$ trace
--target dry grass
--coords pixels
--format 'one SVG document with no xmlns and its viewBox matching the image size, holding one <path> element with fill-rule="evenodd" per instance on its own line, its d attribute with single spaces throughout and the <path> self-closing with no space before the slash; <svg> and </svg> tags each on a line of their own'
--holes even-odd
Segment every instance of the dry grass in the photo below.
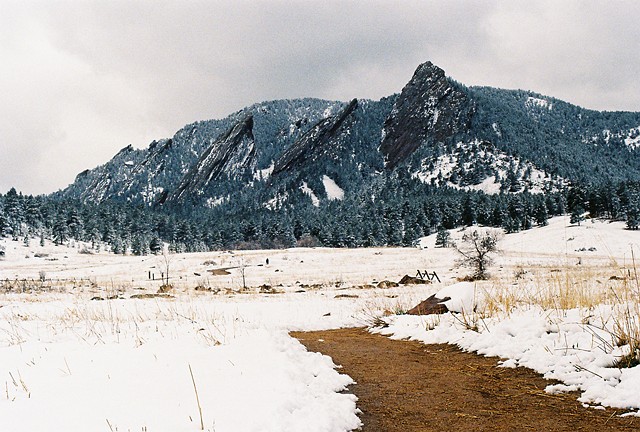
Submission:
<svg viewBox="0 0 640 432">
<path fill-rule="evenodd" d="M 464 317 L 464 324 L 475 323 L 484 316 L 499 318 L 509 317 L 516 310 L 536 308 L 562 316 L 567 310 L 576 309 L 580 311 L 583 317 L 582 322 L 587 331 L 591 331 L 603 350 L 613 352 L 619 347 L 623 353 L 612 366 L 619 367 L 632 367 L 640 364 L 640 287 L 635 266 L 625 268 L 612 261 L 607 265 L 596 267 L 569 266 L 555 267 L 526 267 L 518 266 L 513 274 L 513 279 L 495 279 L 478 285 L 484 296 L 483 309 L 472 315 Z"/>
</svg>

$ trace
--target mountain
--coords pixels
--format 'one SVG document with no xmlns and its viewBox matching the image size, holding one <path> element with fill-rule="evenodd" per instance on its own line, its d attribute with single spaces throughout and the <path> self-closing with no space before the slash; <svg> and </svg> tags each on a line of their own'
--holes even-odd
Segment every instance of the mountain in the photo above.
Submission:
<svg viewBox="0 0 640 432">
<path fill-rule="evenodd" d="M 24 196 L 13 189 L 0 197 L 0 237 L 22 238 L 26 246 L 36 236 L 62 244 L 73 238 L 118 253 L 158 253 L 165 241 L 173 251 L 189 251 L 306 246 L 352 247 L 413 244 L 417 238 L 438 231 L 476 224 L 501 227 L 508 233 L 546 224 L 550 216 L 570 213 L 572 222 L 579 223 L 586 215 L 626 221 L 628 229 L 640 228 L 640 112 L 597 112 L 529 91 L 466 86 L 448 77 L 443 70 L 429 62 L 419 66 L 400 93 L 374 101 L 360 98 L 347 102 L 312 99 L 278 100 L 253 104 L 222 119 L 201 121 L 186 125 L 169 138 L 155 140 L 145 150 L 126 146 L 102 166 L 81 172 L 70 186 L 50 196 Z"/>
<path fill-rule="evenodd" d="M 405 160 L 421 146 L 426 145 L 431 146 L 448 141 L 457 134 L 468 131 L 475 109 L 474 105 L 465 91 L 445 76 L 444 71 L 428 61 L 418 67 L 409 83 L 405 86 L 384 123 L 380 151 L 384 154 L 386 167 L 394 168 Z"/>
<path fill-rule="evenodd" d="M 562 189 L 569 184 L 595 185 L 640 179 L 640 112 L 596 112 L 529 91 L 466 86 L 451 79 L 437 65 L 427 62 L 418 67 L 411 79 L 399 94 L 376 101 L 354 99 L 350 103 L 312 99 L 284 100 L 259 103 L 243 109 L 223 119 L 197 122 L 186 126 L 169 139 L 155 141 L 146 149 L 124 148 L 105 164 L 77 175 L 75 182 L 55 196 L 93 203 L 112 201 L 130 202 L 171 209 L 185 206 L 207 208 L 234 206 L 249 202 L 276 210 L 288 203 L 321 206 L 346 197 L 370 194 L 381 185 L 400 181 L 427 184 L 436 187 L 481 190 L 490 193 L 545 192 Z"/>
</svg>

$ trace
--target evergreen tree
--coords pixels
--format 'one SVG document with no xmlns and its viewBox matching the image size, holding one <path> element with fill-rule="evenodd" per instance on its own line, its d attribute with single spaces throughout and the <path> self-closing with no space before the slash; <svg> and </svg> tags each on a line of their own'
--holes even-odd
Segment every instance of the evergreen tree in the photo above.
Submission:
<svg viewBox="0 0 640 432">
<path fill-rule="evenodd" d="M 450 234 L 448 230 L 446 230 L 443 226 L 439 226 L 438 229 L 436 236 L 435 246 L 438 247 L 447 248 L 451 246 Z"/>
<path fill-rule="evenodd" d="M 581 223 L 585 219 L 584 215 L 585 211 L 581 204 L 576 204 L 571 212 L 570 221 L 571 224 L 577 224 L 579 227 Z"/>
<path fill-rule="evenodd" d="M 468 226 L 473 226 L 476 222 L 476 203 L 470 195 L 464 201 L 462 208 L 462 212 L 461 216 L 463 225 Z"/>
<path fill-rule="evenodd" d="M 544 226 L 548 225 L 548 220 L 549 216 L 548 214 L 547 207 L 543 199 L 539 199 L 536 203 L 534 209 L 534 217 L 535 221 L 538 226 Z"/>
<path fill-rule="evenodd" d="M 628 229 L 633 230 L 637 230 L 640 226 L 640 200 L 639 196 L 637 192 L 634 191 L 629 195 L 626 213 L 626 225 Z"/>
<path fill-rule="evenodd" d="M 157 254 L 162 252 L 163 246 L 162 240 L 156 235 L 154 235 L 151 240 L 149 247 L 150 252 L 154 254 Z"/>
<path fill-rule="evenodd" d="M 54 223 L 52 232 L 54 244 L 59 245 L 63 244 L 64 242 L 68 240 L 69 236 L 69 231 L 66 222 L 65 217 L 59 216 Z"/>
</svg>

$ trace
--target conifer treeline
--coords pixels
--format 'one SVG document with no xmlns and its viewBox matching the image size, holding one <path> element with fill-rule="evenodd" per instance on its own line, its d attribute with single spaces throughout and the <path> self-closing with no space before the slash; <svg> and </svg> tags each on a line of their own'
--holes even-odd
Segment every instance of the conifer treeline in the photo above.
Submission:
<svg viewBox="0 0 640 432">
<path fill-rule="evenodd" d="M 85 204 L 75 200 L 61 200 L 43 196 L 25 196 L 13 189 L 0 197 L 0 236 L 25 241 L 50 239 L 58 245 L 72 239 L 91 243 L 96 249 L 106 244 L 112 252 L 142 255 L 159 252 L 166 241 L 174 252 L 189 252 L 228 249 L 277 248 L 301 246 L 357 247 L 378 246 L 409 246 L 419 237 L 433 233 L 442 228 L 448 229 L 476 224 L 503 228 L 509 233 L 547 224 L 548 217 L 570 213 L 574 222 L 580 222 L 583 215 L 626 221 L 628 229 L 637 229 L 640 225 L 640 183 L 630 182 L 592 187 L 570 187 L 562 191 L 543 194 L 522 193 L 490 195 L 480 192 L 430 186 L 419 182 L 397 179 L 387 180 L 357 196 L 345 196 L 344 200 L 334 200 L 315 208 L 305 194 L 290 198 L 275 209 L 249 202 L 229 203 L 211 209 L 197 208 L 152 208 L 117 202 Z"/>
</svg>

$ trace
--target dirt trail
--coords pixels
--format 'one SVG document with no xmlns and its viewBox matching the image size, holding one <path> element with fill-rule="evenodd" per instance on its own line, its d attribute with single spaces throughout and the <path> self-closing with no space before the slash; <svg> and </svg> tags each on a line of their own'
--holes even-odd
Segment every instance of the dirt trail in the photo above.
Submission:
<svg viewBox="0 0 640 432">
<path fill-rule="evenodd" d="M 358 383 L 349 389 L 359 398 L 358 404 L 364 432 L 461 431 L 640 431 L 640 418 L 618 418 L 613 410 L 585 409 L 576 400 L 579 394 L 548 395 L 543 390 L 550 383 L 529 369 L 521 368 L 513 369 L 496 367 L 497 359 L 462 352 L 451 345 L 424 345 L 417 342 L 395 341 L 383 336 L 373 335 L 362 329 L 341 329 L 328 331 L 291 333 L 310 350 L 331 356 L 336 364 L 342 365 L 341 372 L 348 374 Z"/>
</svg>

